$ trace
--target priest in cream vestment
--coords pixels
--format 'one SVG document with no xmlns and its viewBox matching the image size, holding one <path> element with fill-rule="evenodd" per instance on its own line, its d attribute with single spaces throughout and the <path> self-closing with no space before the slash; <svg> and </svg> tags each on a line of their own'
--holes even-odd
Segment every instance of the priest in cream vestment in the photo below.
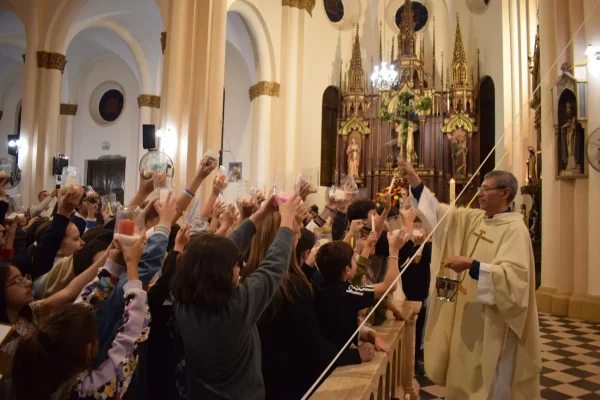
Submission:
<svg viewBox="0 0 600 400">
<path fill-rule="evenodd" d="M 480 209 L 453 208 L 438 202 L 428 189 L 424 187 L 411 165 L 400 163 L 399 168 L 412 187 L 413 203 L 422 221 L 431 229 L 439 223 L 433 237 L 432 260 L 432 275 L 452 276 L 447 271 L 453 271 L 463 281 L 454 303 L 437 300 L 434 292 L 430 300 L 424 344 L 426 374 L 433 382 L 446 387 L 446 400 L 467 400 L 540 399 L 539 375 L 541 371 L 541 356 L 539 342 L 539 328 L 535 292 L 534 258 L 528 230 L 520 214 L 511 212 L 509 206 L 516 194 L 518 183 L 512 173 L 497 171 L 487 174 L 481 186 L 479 196 Z"/>
</svg>

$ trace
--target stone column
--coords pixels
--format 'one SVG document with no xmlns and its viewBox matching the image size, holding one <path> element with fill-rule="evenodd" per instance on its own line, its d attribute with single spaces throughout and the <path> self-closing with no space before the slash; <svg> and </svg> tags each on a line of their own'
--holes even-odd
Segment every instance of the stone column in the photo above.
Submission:
<svg viewBox="0 0 600 400">
<path fill-rule="evenodd" d="M 77 104 L 70 104 L 62 103 L 60 106 L 59 137 L 57 151 L 57 153 L 62 154 L 70 158 L 73 157 L 73 129 L 75 118 L 78 108 Z"/>
<path fill-rule="evenodd" d="M 167 24 L 166 47 L 164 61 L 163 104 L 161 116 L 161 128 L 167 130 L 165 141 L 171 141 L 176 149 L 167 152 L 174 158 L 176 168 L 174 185 L 177 190 L 183 190 L 188 178 L 194 174 L 205 151 L 209 148 L 214 151 L 220 151 L 223 97 L 225 48 L 226 2 L 219 0 L 201 0 L 179 1 L 171 0 L 170 9 L 170 20 Z M 204 191 L 197 194 L 202 200 Z"/>
<path fill-rule="evenodd" d="M 600 247 L 597 242 L 600 235 L 600 210 L 598 206 L 600 202 L 600 173 L 589 166 L 589 174 L 588 182 L 589 186 L 588 197 L 588 240 L 587 263 L 588 267 L 587 290 L 587 300 L 582 306 L 582 313 L 581 318 L 596 322 L 600 322 L 600 279 Z M 588 131 L 600 125 L 600 114 L 596 111 L 600 106 L 600 66 L 596 63 L 588 64 L 587 78 L 588 82 Z M 599 48 L 600 44 L 600 28 L 596 22 L 600 16 L 600 7 L 593 0 L 584 0 L 584 16 L 592 14 L 585 25 L 585 43 L 590 43 Z"/>
<path fill-rule="evenodd" d="M 37 126 L 38 136 L 35 150 L 36 169 L 35 167 L 34 194 L 43 189 L 48 190 L 55 186 L 55 178 L 52 173 L 52 159 L 57 153 L 59 137 L 58 132 L 59 128 L 60 106 L 62 75 L 66 62 L 65 56 L 61 54 L 42 51 L 37 52 L 38 67 L 43 69 L 40 73 L 40 83 L 38 87 L 41 92 L 38 98 L 38 119 Z"/>
<path fill-rule="evenodd" d="M 284 158 L 283 163 L 277 168 L 287 172 L 294 172 L 297 167 L 296 163 L 297 143 L 297 134 L 300 130 L 300 123 L 302 90 L 303 72 L 302 64 L 303 60 L 304 23 L 307 14 L 311 15 L 316 1 L 296 0 L 282 0 L 282 24 L 281 61 L 280 65 L 281 71 L 281 99 L 282 113 L 281 118 L 282 128 L 280 133 L 283 139 L 283 148 L 281 153 Z"/>
<path fill-rule="evenodd" d="M 271 154 L 272 152 L 272 127 L 271 122 L 273 107 L 273 102 L 279 97 L 280 89 L 279 83 L 263 81 L 252 86 L 249 91 L 250 99 L 252 102 L 253 124 L 252 162 L 252 177 L 254 181 L 270 186 L 273 173 Z"/>
<path fill-rule="evenodd" d="M 558 259 L 560 246 L 559 237 L 560 236 L 558 219 L 552 217 L 557 215 L 558 205 L 557 197 L 558 191 L 558 185 L 556 179 L 556 159 L 555 134 L 552 111 L 553 103 L 551 89 L 557 77 L 555 34 L 556 25 L 553 7 L 539 7 L 540 42 L 541 107 L 542 119 L 541 124 L 542 146 L 542 215 L 546 216 L 542 225 L 542 284 L 537 293 L 539 311 L 550 312 L 552 305 L 552 294 L 557 290 L 557 274 L 559 266 Z"/>
<path fill-rule="evenodd" d="M 522 167 L 520 158 L 522 145 L 522 113 L 521 90 L 520 86 L 521 82 L 520 77 L 519 24 L 519 0 L 510 0 L 509 6 L 510 14 L 510 35 L 511 57 L 511 77 L 512 113 L 511 115 L 512 129 L 510 140 L 506 144 L 506 149 L 510 149 L 510 159 L 507 163 L 507 170 L 511 171 L 521 183 L 523 179 Z M 515 209 L 519 211 L 521 202 L 520 191 L 515 198 Z"/>
<path fill-rule="evenodd" d="M 572 239 L 574 251 L 573 256 L 573 294 L 569 302 L 569 318 L 582 318 L 582 307 L 588 287 L 588 231 L 589 227 L 588 206 L 588 179 L 577 179 L 574 183 L 574 196 L 573 219 L 574 230 Z M 585 28 L 579 29 L 585 18 L 582 0 L 570 0 L 569 5 L 569 17 L 570 35 L 573 39 L 572 48 L 572 59 L 576 64 L 585 58 L 585 52 L 587 45 L 585 35 Z M 574 68 L 573 75 L 580 80 L 586 80 L 587 73 L 586 66 Z M 584 127 L 588 134 L 590 125 L 582 121 Z M 591 110 L 588 104 L 588 115 Z"/>
</svg>

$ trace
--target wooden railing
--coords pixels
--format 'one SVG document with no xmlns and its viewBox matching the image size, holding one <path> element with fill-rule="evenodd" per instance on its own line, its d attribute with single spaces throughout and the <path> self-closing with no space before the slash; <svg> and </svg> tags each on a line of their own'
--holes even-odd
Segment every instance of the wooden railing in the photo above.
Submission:
<svg viewBox="0 0 600 400">
<path fill-rule="evenodd" d="M 381 325 L 373 328 L 377 333 L 390 347 L 389 353 L 376 353 L 372 361 L 361 364 L 336 368 L 311 397 L 312 400 L 346 399 L 361 400 L 379 400 L 402 399 L 419 400 L 419 385 L 414 376 L 415 340 L 416 322 L 421 306 L 421 302 L 415 302 L 391 300 L 399 308 L 404 309 L 406 315 L 410 314 L 407 321 L 395 321 L 388 311 L 388 320 Z"/>
</svg>

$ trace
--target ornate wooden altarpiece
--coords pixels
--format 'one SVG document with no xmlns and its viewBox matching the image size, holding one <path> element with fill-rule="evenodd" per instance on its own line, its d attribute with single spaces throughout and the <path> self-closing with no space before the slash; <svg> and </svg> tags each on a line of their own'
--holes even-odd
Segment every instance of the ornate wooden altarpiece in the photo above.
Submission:
<svg viewBox="0 0 600 400">
<path fill-rule="evenodd" d="M 472 71 L 467 62 L 457 13 L 454 50 L 451 66 L 446 72 L 446 84 L 442 72 L 441 87 L 437 88 L 434 75 L 426 72 L 423 60 L 424 43 L 421 39 L 419 56 L 416 50 L 419 43 L 415 29 L 410 0 L 405 0 L 404 13 L 398 37 L 398 56 L 392 63 L 399 74 L 398 84 L 390 90 L 378 92 L 370 89 L 362 67 L 361 48 L 358 29 L 354 41 L 350 66 L 342 82 L 342 110 L 338 123 L 338 134 L 336 158 L 336 181 L 340 182 L 348 174 L 350 157 L 353 161 L 358 157 L 358 173 L 353 174 L 358 186 L 367 188 L 369 198 L 375 198 L 377 193 L 389 185 L 396 171 L 398 157 L 403 155 L 412 161 L 424 183 L 443 201 L 449 202 L 449 180 L 455 178 L 457 196 L 480 165 L 477 103 Z M 456 203 L 466 205 L 475 194 L 481 180 L 478 175 L 463 196 Z M 435 34 L 433 48 L 433 71 L 435 71 Z M 407 138 L 412 133 L 412 141 Z M 356 170 L 356 163 L 351 166 Z"/>
</svg>

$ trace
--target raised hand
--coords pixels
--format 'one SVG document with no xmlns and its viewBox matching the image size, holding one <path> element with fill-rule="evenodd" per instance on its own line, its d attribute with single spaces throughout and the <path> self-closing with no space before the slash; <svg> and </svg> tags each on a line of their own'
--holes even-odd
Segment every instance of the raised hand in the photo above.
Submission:
<svg viewBox="0 0 600 400">
<path fill-rule="evenodd" d="M 138 270 L 138 266 L 145 246 L 146 240 L 146 232 L 144 229 L 140 234 L 139 238 L 131 245 L 129 245 L 123 241 L 119 239 L 114 240 L 121 249 L 123 256 L 127 269 L 127 280 L 139 280 Z"/>
<path fill-rule="evenodd" d="M 217 167 L 218 161 L 213 158 L 208 156 L 204 156 L 197 171 L 197 175 L 202 179 L 204 179 L 209 176 L 216 167 Z"/>
<path fill-rule="evenodd" d="M 307 196 L 313 192 L 311 189 L 311 184 L 309 183 L 304 183 L 299 190 L 299 194 L 302 200 L 305 201 L 306 201 Z"/>
<path fill-rule="evenodd" d="M 234 204 L 230 204 L 223 213 L 220 218 L 221 225 L 225 225 L 229 227 L 233 225 L 235 223 L 236 217 L 236 212 Z"/>
<path fill-rule="evenodd" d="M 389 255 L 397 255 L 399 251 L 405 244 L 408 238 L 407 237 L 406 229 L 403 227 L 400 229 L 392 232 L 388 232 L 387 236 L 389 245 Z"/>
<path fill-rule="evenodd" d="M 276 199 L 279 206 L 279 210 L 281 217 L 281 227 L 287 227 L 293 230 L 294 228 L 294 220 L 298 210 L 302 202 L 300 196 L 296 193 L 284 203 L 277 196 Z"/>
<path fill-rule="evenodd" d="M 179 253 L 183 252 L 185 248 L 189 242 L 190 241 L 191 227 L 189 223 L 186 223 L 183 228 L 179 230 L 176 236 L 175 242 L 174 251 L 181 252 Z"/>
<path fill-rule="evenodd" d="M 10 180 L 10 175 L 4 171 L 0 171 L 0 198 L 5 198 L 6 196 L 6 187 Z"/>
<path fill-rule="evenodd" d="M 140 174 L 140 182 L 139 191 L 146 195 L 147 197 L 154 189 L 154 177 L 155 173 L 152 171 L 144 171 L 143 168 Z"/>
<path fill-rule="evenodd" d="M 223 213 L 226 209 L 226 206 L 224 202 L 218 201 L 217 201 L 214 206 L 213 208 L 212 217 L 213 220 L 218 220 Z"/>
<path fill-rule="evenodd" d="M 421 182 L 421 181 L 413 167 L 411 163 L 410 163 L 405 160 L 401 160 L 398 164 L 398 169 L 400 176 L 404 178 L 408 181 L 411 186 L 418 186 Z"/>
<path fill-rule="evenodd" d="M 308 216 L 310 212 L 310 209 L 303 201 L 297 211 L 296 218 L 296 223 L 300 226 L 302 226 L 304 221 L 305 221 Z"/>
<path fill-rule="evenodd" d="M 353 220 L 351 223 L 349 230 L 354 234 L 358 233 L 363 229 L 365 224 L 364 223 L 362 220 Z"/>
<path fill-rule="evenodd" d="M 177 206 L 177 198 L 171 194 L 170 192 L 164 205 L 157 201 L 154 201 L 154 207 L 160 218 L 159 224 L 164 225 L 171 226 L 176 216 L 178 211 Z"/>
<path fill-rule="evenodd" d="M 215 196 L 219 196 L 219 195 L 228 185 L 228 184 L 225 180 L 221 180 L 219 176 L 220 175 L 215 176 L 215 177 L 213 181 L 213 185 L 212 194 Z"/>
<path fill-rule="evenodd" d="M 79 205 L 84 193 L 83 188 L 71 186 L 66 188 L 66 192 L 64 196 L 59 200 L 58 209 L 58 214 L 70 218 L 76 207 Z"/>
<path fill-rule="evenodd" d="M 381 202 L 385 210 L 390 210 L 391 208 L 391 194 L 389 193 L 385 193 L 380 199 Z"/>
</svg>

